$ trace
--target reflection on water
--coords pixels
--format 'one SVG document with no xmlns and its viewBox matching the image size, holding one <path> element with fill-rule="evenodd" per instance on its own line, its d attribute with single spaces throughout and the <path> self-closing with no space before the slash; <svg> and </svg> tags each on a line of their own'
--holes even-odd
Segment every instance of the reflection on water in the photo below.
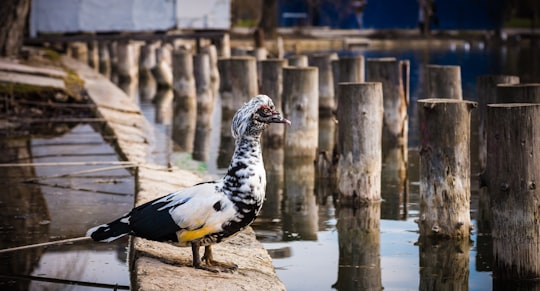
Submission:
<svg viewBox="0 0 540 291">
<path fill-rule="evenodd" d="M 472 45 L 466 48 L 373 50 L 356 51 L 349 54 L 361 54 L 368 58 L 391 57 L 410 60 L 410 89 L 408 145 L 408 155 L 397 149 L 385 149 L 383 157 L 381 204 L 373 208 L 353 209 L 336 209 L 334 203 L 335 189 L 331 184 L 333 151 L 336 126 L 334 119 L 321 119 L 319 123 L 319 148 L 321 153 L 316 165 L 311 161 L 290 161 L 280 164 L 284 156 L 283 150 L 269 147 L 264 149 L 267 172 L 267 198 L 260 217 L 256 220 L 254 226 L 260 239 L 273 257 L 277 273 L 289 290 L 381 290 L 491 290 L 493 285 L 491 275 L 491 241 L 488 228 L 480 227 L 474 232 L 470 242 L 447 242 L 419 241 L 418 227 L 414 221 L 418 217 L 419 207 L 416 100 L 423 98 L 423 64 L 461 65 L 464 99 L 475 100 L 476 77 L 485 74 L 514 74 L 520 76 L 523 82 L 540 82 L 540 56 L 537 48 L 521 47 L 489 47 Z M 215 131 L 230 114 L 226 113 L 221 117 L 219 98 L 217 98 L 212 123 L 211 149 L 208 170 L 214 174 L 221 174 L 229 162 L 233 143 L 228 136 Z M 478 192 L 476 178 L 472 177 L 471 217 L 476 225 Z M 472 173 L 476 173 L 476 132 L 472 131 Z M 153 109 L 147 107 L 142 112 L 153 121 Z M 222 127 L 220 131 L 228 133 L 229 127 Z M 315 179 L 315 171 L 324 178 Z"/>
<path fill-rule="evenodd" d="M 83 236 L 88 228 L 102 222 L 104 217 L 110 217 L 112 213 L 123 213 L 132 206 L 134 183 L 131 174 L 122 166 L 113 166 L 118 160 L 115 152 L 89 124 L 64 126 L 65 132 L 45 133 L 40 137 L 9 138 L 0 140 L 0 163 L 9 163 L 11 166 L 0 165 L 0 184 L 2 188 L 0 195 L 0 249 L 34 244 Z M 126 257 L 127 240 L 123 239 L 110 244 L 99 244 L 88 241 L 64 245 L 44 247 L 0 253 L 0 289 L 5 290 L 67 289 L 88 290 L 100 289 L 95 283 L 129 286 L 129 279 Z M 86 286 L 74 286 L 82 284 Z"/>
</svg>

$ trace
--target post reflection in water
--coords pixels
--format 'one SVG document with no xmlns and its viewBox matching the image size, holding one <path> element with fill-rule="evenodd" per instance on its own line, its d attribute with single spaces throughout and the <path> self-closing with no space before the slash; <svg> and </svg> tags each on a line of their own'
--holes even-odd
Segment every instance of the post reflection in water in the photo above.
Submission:
<svg viewBox="0 0 540 291">
<path fill-rule="evenodd" d="M 337 221 L 339 253 L 339 264 L 337 281 L 332 287 L 338 290 L 383 290 L 382 281 L 380 259 L 380 203 L 372 203 L 355 209 L 354 208 L 342 207 L 337 209 Z"/>
<path fill-rule="evenodd" d="M 40 187 L 21 183 L 10 183 L 0 191 L 0 249 L 4 249 L 24 245 L 47 242 L 49 238 L 49 218 L 46 202 Z M 30 275 L 37 266 L 44 251 L 41 247 L 20 251 L 0 254 L 0 274 L 19 274 Z M 0 142 L 0 148 L 4 154 L 0 156 L 0 163 L 8 163 L 22 159 L 31 159 L 32 155 L 30 145 L 26 139 L 8 139 Z M 7 181 L 24 178 L 31 179 L 37 177 L 33 166 L 27 167 L 0 167 L 0 176 Z M 10 290 L 28 290 L 31 282 L 23 280 L 14 281 L 14 285 L 9 285 Z"/>
<path fill-rule="evenodd" d="M 283 195 L 284 199 L 283 204 L 283 240 L 317 240 L 318 222 L 318 208 L 314 192 L 315 182 L 315 168 L 312 158 L 305 158 L 299 157 L 286 160 L 284 164 L 284 191 Z"/>
<path fill-rule="evenodd" d="M 170 125 L 172 121 L 173 115 L 172 105 L 174 96 L 172 89 L 168 88 L 159 88 L 154 99 L 156 113 L 155 114 L 155 122 L 159 124 Z"/>
<path fill-rule="evenodd" d="M 420 281 L 419 290 L 439 290 L 443 291 L 458 290 L 469 290 L 469 253 L 471 242 L 467 239 L 460 240 L 454 239 L 443 239 L 437 240 L 421 236 L 418 240 L 420 260 Z"/>
</svg>

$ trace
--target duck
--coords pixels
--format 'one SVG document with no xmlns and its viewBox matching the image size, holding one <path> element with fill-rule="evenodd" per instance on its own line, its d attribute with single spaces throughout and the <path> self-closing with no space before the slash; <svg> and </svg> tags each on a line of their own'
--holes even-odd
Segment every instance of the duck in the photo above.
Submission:
<svg viewBox="0 0 540 291">
<path fill-rule="evenodd" d="M 225 175 L 220 179 L 199 183 L 155 199 L 133 208 L 130 212 L 110 222 L 90 228 L 85 235 L 98 242 L 110 242 L 123 236 L 130 235 L 154 241 L 174 243 L 180 247 L 191 247 L 193 268 L 214 272 L 232 272 L 238 269 L 237 264 L 214 261 L 211 246 L 232 237 L 250 225 L 258 215 L 262 207 L 266 192 L 266 176 L 261 149 L 261 135 L 270 123 L 291 124 L 275 107 L 271 98 L 265 95 L 257 95 L 238 109 L 232 120 L 231 130 L 235 141 L 235 149 L 229 166 Z M 200 256 L 200 247 L 204 247 L 204 256 Z"/>
</svg>

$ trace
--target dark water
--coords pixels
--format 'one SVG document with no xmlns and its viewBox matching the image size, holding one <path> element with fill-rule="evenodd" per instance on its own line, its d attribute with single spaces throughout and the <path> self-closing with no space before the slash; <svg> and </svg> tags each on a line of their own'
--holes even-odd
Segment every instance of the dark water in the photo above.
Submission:
<svg viewBox="0 0 540 291">
<path fill-rule="evenodd" d="M 489 233 L 480 233 L 476 224 L 478 191 L 476 178 L 472 177 L 471 217 L 476 227 L 470 241 L 459 244 L 419 242 L 418 227 L 414 221 L 419 213 L 417 133 L 416 114 L 416 100 L 423 98 L 423 64 L 461 65 L 463 93 L 465 100 L 476 100 L 476 77 L 485 74 L 517 74 L 523 82 L 540 82 L 540 54 L 538 48 L 524 46 L 504 47 L 490 47 L 482 43 L 457 44 L 444 47 L 425 49 L 358 50 L 339 54 L 360 54 L 367 58 L 380 57 L 393 57 L 410 60 L 411 68 L 409 119 L 409 159 L 405 194 L 402 185 L 391 180 L 386 180 L 383 172 L 383 197 L 395 197 L 382 202 L 379 209 L 381 218 L 379 232 L 371 233 L 365 231 L 364 220 L 361 213 L 348 213 L 348 209 L 336 209 L 333 202 L 333 190 L 324 179 L 315 180 L 312 164 L 284 166 L 290 170 L 284 176 L 269 176 L 267 199 L 261 217 L 253 224 L 258 236 L 273 258 L 277 273 L 289 290 L 379 290 L 383 288 L 387 290 L 505 290 L 504 286 L 493 282 L 491 271 L 491 254 Z M 213 173 L 222 174 L 223 170 L 216 163 L 219 140 L 218 123 L 221 117 L 219 110 L 214 113 L 210 161 L 201 164 Z M 477 173 L 478 164 L 476 160 L 476 116 L 473 112 L 472 120 L 471 155 L 473 176 Z M 156 120 L 158 111 L 150 101 L 144 101 L 140 104 L 149 120 Z M 170 125 L 160 125 L 165 132 L 170 132 Z M 178 153 L 172 153 L 168 160 L 174 160 Z M 218 100 L 215 108 L 221 108 Z M 382 165 L 387 168 L 392 165 Z"/>
<path fill-rule="evenodd" d="M 119 158 L 113 148 L 106 142 L 95 124 L 53 124 L 43 130 L 24 136 L 2 138 L 0 142 L 1 155 L 0 174 L 0 222 L 0 249 L 74 238 L 84 236 L 88 228 L 102 222 L 105 217 L 111 218 L 130 209 L 133 203 L 134 180 L 130 172 L 117 163 Z M 117 284 L 120 289 L 129 287 L 129 276 L 127 264 L 127 239 L 121 239 L 109 244 L 100 244 L 90 241 L 85 241 L 0 253 L 0 290 L 112 290 Z"/>
</svg>

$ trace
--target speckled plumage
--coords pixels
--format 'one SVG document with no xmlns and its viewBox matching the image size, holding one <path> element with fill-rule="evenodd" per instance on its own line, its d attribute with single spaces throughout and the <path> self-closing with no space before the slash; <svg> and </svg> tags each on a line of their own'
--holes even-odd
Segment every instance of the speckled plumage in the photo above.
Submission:
<svg viewBox="0 0 540 291">
<path fill-rule="evenodd" d="M 260 136 L 269 123 L 290 123 L 275 110 L 271 99 L 264 95 L 257 95 L 238 110 L 233 118 L 231 130 L 236 141 L 234 154 L 226 175 L 221 179 L 197 184 L 191 187 L 161 197 L 134 208 L 131 212 L 110 223 L 97 226 L 87 231 L 87 235 L 97 241 L 108 242 L 127 234 L 133 235 L 156 241 L 172 241 L 181 246 L 191 245 L 193 250 L 193 263 L 196 268 L 209 269 L 201 266 L 198 251 L 199 246 L 206 246 L 204 259 L 209 265 L 212 260 L 210 245 L 218 243 L 240 231 L 253 222 L 260 210 L 265 197 L 266 179 L 260 144 Z"/>
</svg>

